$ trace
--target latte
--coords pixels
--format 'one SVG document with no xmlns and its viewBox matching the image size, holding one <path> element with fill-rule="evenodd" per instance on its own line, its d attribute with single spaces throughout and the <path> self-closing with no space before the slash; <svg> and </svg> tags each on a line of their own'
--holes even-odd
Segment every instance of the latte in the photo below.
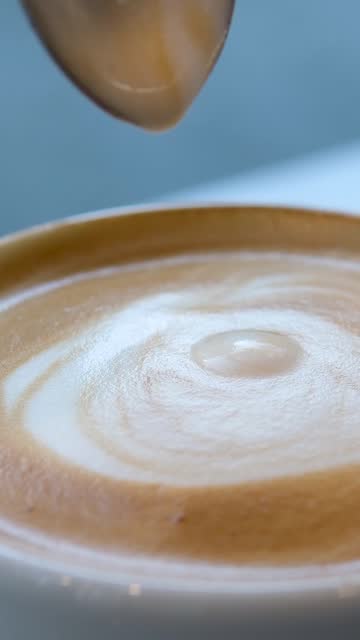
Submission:
<svg viewBox="0 0 360 640">
<path fill-rule="evenodd" d="M 162 572 L 180 570 L 203 576 L 208 570 L 245 575 L 275 576 L 274 569 L 289 575 L 313 575 L 315 567 L 345 565 L 360 559 L 360 499 L 358 425 L 360 406 L 360 262 L 357 238 L 359 223 L 354 219 L 306 213 L 229 207 L 126 215 L 70 222 L 6 240 L 0 245 L 1 291 L 0 307 L 1 357 L 0 403 L 0 536 L 2 553 L 25 552 L 48 561 L 72 557 L 73 566 L 92 563 L 105 572 L 115 562 L 117 568 L 147 557 Z"/>
</svg>

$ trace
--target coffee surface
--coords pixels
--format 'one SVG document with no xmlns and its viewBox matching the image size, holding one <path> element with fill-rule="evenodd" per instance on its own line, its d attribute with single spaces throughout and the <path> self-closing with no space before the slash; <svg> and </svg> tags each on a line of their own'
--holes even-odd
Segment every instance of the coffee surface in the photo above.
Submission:
<svg viewBox="0 0 360 640">
<path fill-rule="evenodd" d="M 217 241 L 198 237 L 193 247 L 185 236 L 181 250 L 167 249 L 169 237 L 161 231 L 174 215 L 174 231 L 192 223 L 185 214 L 169 214 L 150 225 L 151 213 L 144 217 L 159 245 L 148 255 L 133 240 L 132 217 L 114 220 L 111 239 L 111 220 L 66 225 L 36 238 L 14 241 L 14 254 L 33 256 L 34 274 L 13 278 L 10 261 L 5 272 L 0 303 L 1 361 L 0 400 L 1 447 L 0 452 L 0 527 L 4 548 L 26 543 L 45 555 L 67 545 L 87 553 L 87 562 L 100 562 L 99 555 L 116 558 L 151 557 L 163 564 L 182 561 L 189 567 L 214 566 L 284 570 L 351 562 L 360 558 L 360 497 L 358 432 L 360 404 L 360 264 L 349 229 L 349 247 L 342 237 L 336 254 L 330 237 L 314 251 L 308 242 L 327 222 L 314 216 L 312 231 L 310 218 L 290 214 L 229 211 L 210 215 L 224 216 L 224 227 L 232 220 L 226 235 Z M 78 251 L 74 263 L 58 252 L 69 238 Z M 211 222 L 206 212 L 195 215 L 193 226 L 199 223 L 204 232 Z M 95 253 L 81 239 L 81 231 L 89 226 Z M 0 255 L 12 256 L 12 243 L 0 247 Z M 327 220 L 335 242 L 337 218 Z M 120 254 L 128 240 L 128 257 Z M 118 245 L 118 259 L 111 252 Z"/>
</svg>

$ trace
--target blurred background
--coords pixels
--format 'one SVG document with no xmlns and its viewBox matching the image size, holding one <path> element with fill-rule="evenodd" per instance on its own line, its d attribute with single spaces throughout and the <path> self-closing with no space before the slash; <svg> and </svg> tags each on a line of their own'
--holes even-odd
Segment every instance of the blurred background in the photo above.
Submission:
<svg viewBox="0 0 360 640">
<path fill-rule="evenodd" d="M 149 134 L 113 120 L 90 103 L 70 84 L 47 56 L 29 27 L 16 0 L 0 0 L 0 234 L 39 222 L 96 209 L 160 198 L 166 194 L 205 182 L 240 173 L 360 137 L 360 39 L 359 34 L 360 4 L 358 0 L 319 0 L 300 2 L 285 0 L 238 0 L 233 27 L 222 58 L 209 82 L 185 119 L 175 130 L 161 134 Z"/>
</svg>

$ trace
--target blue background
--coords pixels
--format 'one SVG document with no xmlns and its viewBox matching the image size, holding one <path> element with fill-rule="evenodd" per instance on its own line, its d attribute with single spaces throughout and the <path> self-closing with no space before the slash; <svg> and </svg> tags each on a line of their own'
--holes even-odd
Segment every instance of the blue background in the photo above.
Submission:
<svg viewBox="0 0 360 640">
<path fill-rule="evenodd" d="M 213 76 L 183 123 L 171 132 L 159 135 L 146 133 L 113 120 L 87 101 L 63 76 L 47 56 L 29 27 L 16 0 L 0 0 L 0 233 L 54 218 L 94 209 L 156 198 L 168 192 L 242 171 L 360 136 L 360 4 L 358 0 L 238 0 L 233 28 L 223 56 Z"/>
</svg>

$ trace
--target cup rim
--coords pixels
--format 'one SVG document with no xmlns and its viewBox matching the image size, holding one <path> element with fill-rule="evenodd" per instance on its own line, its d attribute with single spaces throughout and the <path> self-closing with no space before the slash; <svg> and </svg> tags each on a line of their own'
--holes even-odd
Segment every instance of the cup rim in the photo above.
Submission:
<svg viewBox="0 0 360 640">
<path fill-rule="evenodd" d="M 48 222 L 42 222 L 4 234 L 0 236 L 0 248 L 5 244 L 9 244 L 13 242 L 47 232 L 52 232 L 62 227 L 82 224 L 100 219 L 114 218 L 126 216 L 166 212 L 175 212 L 195 210 L 216 210 L 223 209 L 228 210 L 237 209 L 248 211 L 287 214 L 313 215 L 348 220 L 359 219 L 360 214 L 333 209 L 317 207 L 288 205 L 274 203 L 270 204 L 255 203 L 221 200 L 217 201 L 205 200 L 192 203 L 188 199 L 184 201 L 160 200 L 147 203 L 133 204 L 102 208 L 58 218 Z"/>
<path fill-rule="evenodd" d="M 319 566 L 319 576 L 292 580 L 285 576 L 283 580 L 275 582 L 271 580 L 265 584 L 261 581 L 241 586 L 235 583 L 232 587 L 225 585 L 220 589 L 215 585 L 207 586 L 194 583 L 184 586 L 175 581 L 152 578 L 140 584 L 125 575 L 119 580 L 86 570 L 70 572 L 69 567 L 64 574 L 64 564 L 50 566 L 45 562 L 43 567 L 36 558 L 3 556 L 0 549 L 0 565 L 3 574 L 7 576 L 10 582 L 29 581 L 56 591 L 64 589 L 75 594 L 86 585 L 85 600 L 97 601 L 106 594 L 106 598 L 118 602 L 119 596 L 138 600 L 142 606 L 147 603 L 152 607 L 156 605 L 162 607 L 165 600 L 176 600 L 180 607 L 184 606 L 188 610 L 202 602 L 214 602 L 221 608 L 236 605 L 246 608 L 252 604 L 273 607 L 279 605 L 297 606 L 302 605 L 307 607 L 322 603 L 329 603 L 341 600 L 359 601 L 360 593 L 360 561 L 349 563 L 350 572 L 346 564 L 333 566 L 337 568 L 332 573 L 328 567 Z M 18 231 L 0 237 L 0 252 L 3 247 L 47 233 L 56 233 L 57 229 L 85 224 L 92 221 L 144 214 L 167 212 L 222 210 L 239 210 L 259 212 L 329 217 L 344 221 L 351 220 L 360 226 L 360 219 L 353 213 L 293 206 L 252 204 L 232 202 L 195 202 L 175 203 L 171 201 L 109 208 L 76 215 L 46 223 L 40 224 Z"/>
</svg>

